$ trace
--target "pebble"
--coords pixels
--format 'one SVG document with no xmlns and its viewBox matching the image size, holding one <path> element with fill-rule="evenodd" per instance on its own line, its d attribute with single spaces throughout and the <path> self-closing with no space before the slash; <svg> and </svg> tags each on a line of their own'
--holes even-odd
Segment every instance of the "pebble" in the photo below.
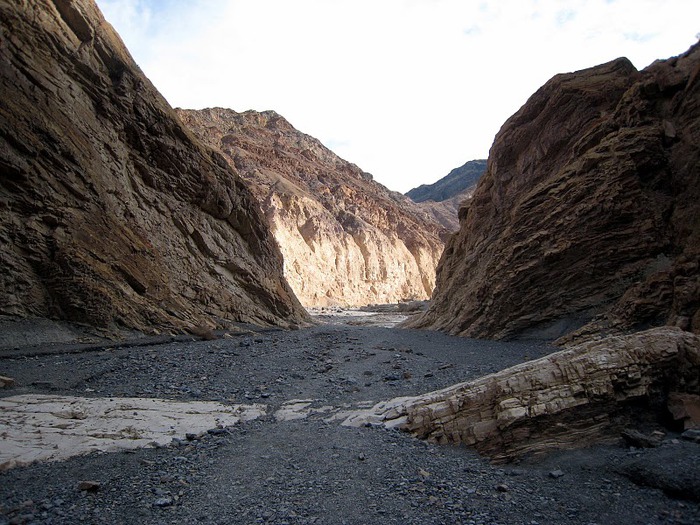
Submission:
<svg viewBox="0 0 700 525">
<path fill-rule="evenodd" d="M 486 525 L 562 523 L 584 525 L 597 519 L 601 523 L 627 522 L 644 523 L 658 517 L 660 508 L 669 508 L 667 524 L 700 523 L 691 503 L 685 510 L 658 490 L 640 489 L 614 472 L 614 460 L 580 467 L 565 458 L 547 464 L 520 462 L 517 468 L 497 468 L 465 447 L 439 447 L 384 428 L 341 428 L 337 422 L 323 423 L 324 413 L 303 421 L 278 423 L 271 419 L 241 423 L 229 429 L 214 428 L 200 435 L 185 434 L 172 445 L 125 454 L 91 455 L 61 464 L 35 466 L 4 472 L 0 478 L 0 524 L 32 514 L 36 523 L 223 523 L 227 522 L 292 524 L 353 523 L 415 525 L 449 523 Z M 164 345 L 148 349 L 45 358 L 44 375 L 59 359 L 91 381 L 77 385 L 81 393 L 87 385 L 98 394 L 132 395 L 152 388 L 155 396 L 191 399 L 192 378 L 208 377 L 195 385 L 205 400 L 249 396 L 256 400 L 268 393 L 273 400 L 314 399 L 314 406 L 351 407 L 362 401 L 377 402 L 399 396 L 442 388 L 450 381 L 465 380 L 496 368 L 521 362 L 523 351 L 515 345 L 511 362 L 492 352 L 473 352 L 466 340 L 446 340 L 429 348 L 413 341 L 443 336 L 428 334 L 412 337 L 413 353 L 400 350 L 409 345 L 407 336 L 386 331 L 356 331 L 352 354 L 340 332 L 316 329 L 278 334 L 278 348 L 268 336 L 260 346 L 247 337 L 247 348 L 238 350 L 238 339 L 217 342 L 222 347 L 212 353 L 210 343 Z M 75 488 L 75 481 L 93 476 L 104 481 L 98 497 L 86 497 Z M 32 376 L 27 362 L 8 362 L 10 375 L 42 380 L 42 374 Z M 561 468 L 580 484 L 547 481 L 549 474 Z M 331 358 L 334 369 L 322 375 L 317 370 Z M 358 395 L 346 393 L 348 387 L 367 384 Z M 221 359 L 233 347 L 241 354 L 234 359 Z M 19 503 L 30 498 L 39 503 L 19 510 Z M 452 369 L 437 373 L 438 366 L 455 361 Z M 612 487 L 600 482 L 606 473 L 613 480 Z M 411 381 L 403 380 L 404 370 L 413 374 Z M 584 500 L 591 506 L 573 511 Z M 385 376 L 394 376 L 394 381 L 381 381 Z M 694 445 L 685 441 L 676 447 Z M 616 503 L 612 494 L 621 494 Z"/>
<path fill-rule="evenodd" d="M 684 431 L 681 435 L 681 439 L 689 441 L 696 443 L 700 443 L 700 429 L 689 429 Z"/>
<path fill-rule="evenodd" d="M 82 491 L 91 492 L 96 492 L 101 488 L 101 483 L 97 481 L 80 481 L 78 484 L 78 489 Z"/>
</svg>

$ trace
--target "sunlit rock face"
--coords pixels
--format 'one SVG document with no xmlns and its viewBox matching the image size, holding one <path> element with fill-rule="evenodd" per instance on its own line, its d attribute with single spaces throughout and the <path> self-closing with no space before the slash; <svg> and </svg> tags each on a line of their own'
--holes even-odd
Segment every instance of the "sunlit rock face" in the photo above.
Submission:
<svg viewBox="0 0 700 525">
<path fill-rule="evenodd" d="M 0 87 L 2 94 L 0 122 L 0 314 L 62 318 L 106 327 L 115 324 L 135 328 L 209 326 L 224 326 L 233 321 L 289 326 L 305 321 L 308 317 L 283 277 L 281 255 L 249 190 L 219 154 L 204 146 L 181 123 L 174 112 L 136 65 L 122 42 L 91 0 L 27 0 L 20 2 L 1 2 Z"/>
<path fill-rule="evenodd" d="M 447 245 L 438 269 L 437 284 L 431 308 L 411 325 L 468 336 L 492 338 L 523 336 L 556 337 L 586 325 L 577 335 L 669 324 L 700 333 L 700 76 L 700 45 L 696 45 L 683 55 L 655 63 L 640 72 L 625 58 L 576 73 L 557 75 L 536 92 L 501 128 L 491 149 L 487 171 L 472 197 L 460 211 L 460 230 Z"/>
<path fill-rule="evenodd" d="M 238 113 L 230 109 L 213 108 L 202 110 L 178 110 L 181 118 L 203 141 L 221 150 L 228 160 L 249 184 L 260 204 L 284 257 L 285 276 L 304 306 L 342 305 L 346 306 L 396 302 L 413 299 L 427 299 L 433 291 L 436 266 L 443 248 L 442 229 L 407 198 L 373 181 L 370 175 L 335 155 L 317 140 L 300 132 L 274 111 Z"/>
</svg>

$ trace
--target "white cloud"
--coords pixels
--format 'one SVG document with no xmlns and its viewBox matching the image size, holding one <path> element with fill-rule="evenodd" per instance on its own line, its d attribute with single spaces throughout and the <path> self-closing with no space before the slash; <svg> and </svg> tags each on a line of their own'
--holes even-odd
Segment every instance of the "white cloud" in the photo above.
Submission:
<svg viewBox="0 0 700 525">
<path fill-rule="evenodd" d="M 236 109 L 275 109 L 301 130 L 319 138 L 346 159 L 373 173 L 378 181 L 399 191 L 440 178 L 469 159 L 485 157 L 498 128 L 536 89 L 556 73 L 586 68 L 625 55 L 641 68 L 657 59 L 679 54 L 692 44 L 699 29 L 700 3 L 695 0 L 506 0 L 492 1 L 438 0 L 215 0 L 97 0 L 109 21 L 117 28 L 143 70 L 174 106 L 197 108 L 219 105 Z"/>
</svg>

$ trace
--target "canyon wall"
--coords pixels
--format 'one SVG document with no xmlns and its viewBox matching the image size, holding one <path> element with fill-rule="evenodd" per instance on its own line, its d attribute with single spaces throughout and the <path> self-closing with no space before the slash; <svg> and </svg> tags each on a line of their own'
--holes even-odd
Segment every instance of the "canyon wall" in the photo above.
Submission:
<svg viewBox="0 0 700 525">
<path fill-rule="evenodd" d="M 0 63 L 0 89 L 3 95 L 0 114 L 0 314 L 27 317 L 37 316 L 64 319 L 105 327 L 117 325 L 140 329 L 158 326 L 173 328 L 224 327 L 234 321 L 291 326 L 307 321 L 308 317 L 282 276 L 282 257 L 249 190 L 219 154 L 204 146 L 181 124 L 177 115 L 138 68 L 121 41 L 91 0 L 25 0 L 0 3 Z"/>
<path fill-rule="evenodd" d="M 434 286 L 435 268 L 443 248 L 444 231 L 405 196 L 390 191 L 356 166 L 341 159 L 315 139 L 297 130 L 285 119 L 273 111 L 239 113 L 229 109 L 213 108 L 202 110 L 178 110 L 181 118 L 204 142 L 221 150 L 229 162 L 248 183 L 260 204 L 284 257 L 285 276 L 303 304 L 307 306 L 353 306 L 429 298 Z"/>
<path fill-rule="evenodd" d="M 700 44 L 680 56 L 656 62 L 640 72 L 625 58 L 582 71 L 555 76 L 540 89 L 503 126 L 494 140 L 486 171 L 473 196 L 460 211 L 460 230 L 448 243 L 438 269 L 436 289 L 430 309 L 408 326 L 443 330 L 458 335 L 489 338 L 570 336 L 566 340 L 602 332 L 616 332 L 668 324 L 699 333 L 700 325 Z"/>
</svg>

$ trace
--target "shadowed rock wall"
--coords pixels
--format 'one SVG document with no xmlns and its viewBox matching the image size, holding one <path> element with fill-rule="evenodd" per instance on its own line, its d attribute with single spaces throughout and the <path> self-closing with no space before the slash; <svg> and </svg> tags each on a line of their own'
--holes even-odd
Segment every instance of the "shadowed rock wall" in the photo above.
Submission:
<svg viewBox="0 0 700 525">
<path fill-rule="evenodd" d="M 55 317 L 106 327 L 114 323 L 139 329 L 151 326 L 186 327 L 194 325 L 225 326 L 230 320 L 291 326 L 308 318 L 282 276 L 282 258 L 247 188 L 221 157 L 195 139 L 133 61 L 117 34 L 90 0 L 25 0 L 0 3 L 0 93 L 0 268 L 0 314 Z"/>
<path fill-rule="evenodd" d="M 470 201 L 460 210 L 460 231 L 449 241 L 438 268 L 437 283 L 430 310 L 409 325 L 473 337 L 506 338 L 517 336 L 557 337 L 589 323 L 571 338 L 605 330 L 617 331 L 669 324 L 700 333 L 700 45 L 696 45 L 683 55 L 655 63 L 640 72 L 625 58 L 576 73 L 557 75 L 533 95 L 501 128 L 491 149 L 487 170 Z"/>
</svg>

